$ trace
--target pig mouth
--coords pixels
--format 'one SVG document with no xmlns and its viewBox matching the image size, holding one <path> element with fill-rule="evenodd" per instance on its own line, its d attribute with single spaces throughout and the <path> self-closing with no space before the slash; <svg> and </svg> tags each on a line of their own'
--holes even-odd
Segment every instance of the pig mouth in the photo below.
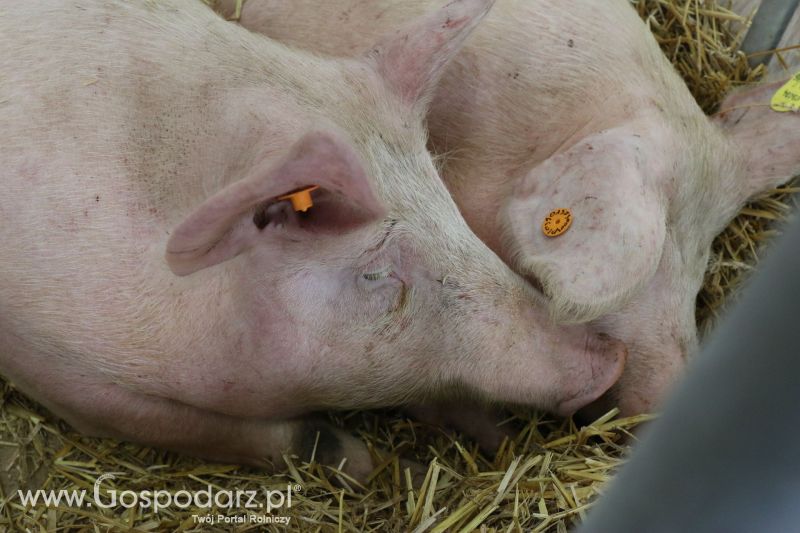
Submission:
<svg viewBox="0 0 800 533">
<path fill-rule="evenodd" d="M 598 398 L 574 413 L 573 417 L 576 423 L 581 426 L 587 426 L 589 425 L 619 405 L 619 395 L 617 391 L 617 386 L 615 385 Z"/>
</svg>

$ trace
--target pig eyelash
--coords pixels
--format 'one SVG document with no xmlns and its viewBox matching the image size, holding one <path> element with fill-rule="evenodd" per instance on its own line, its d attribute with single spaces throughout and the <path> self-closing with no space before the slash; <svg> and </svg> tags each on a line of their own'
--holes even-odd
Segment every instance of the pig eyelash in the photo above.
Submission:
<svg viewBox="0 0 800 533">
<path fill-rule="evenodd" d="M 387 278 L 393 274 L 391 267 L 387 267 L 379 271 L 367 273 L 363 274 L 363 278 L 367 280 L 374 281 Z"/>
</svg>

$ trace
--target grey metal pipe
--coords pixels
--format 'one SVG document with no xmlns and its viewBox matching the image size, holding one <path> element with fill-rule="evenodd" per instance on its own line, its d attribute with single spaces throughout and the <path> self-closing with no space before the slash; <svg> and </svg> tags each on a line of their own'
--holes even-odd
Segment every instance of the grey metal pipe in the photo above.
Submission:
<svg viewBox="0 0 800 533">
<path fill-rule="evenodd" d="M 701 354 L 692 362 L 688 374 L 667 403 L 663 416 L 650 427 L 629 461 L 590 514 L 578 533 L 672 533 L 682 531 L 697 533 L 773 533 L 800 532 L 800 336 L 800 220 L 796 221 L 772 252 L 725 323 L 719 327 Z"/>
<path fill-rule="evenodd" d="M 800 4 L 800 0 L 763 0 L 754 18 L 741 48 L 745 53 L 750 54 L 775 49 L 778 45 L 795 11 Z M 771 56 L 767 54 L 754 57 L 749 60 L 751 68 L 768 62 Z"/>
</svg>

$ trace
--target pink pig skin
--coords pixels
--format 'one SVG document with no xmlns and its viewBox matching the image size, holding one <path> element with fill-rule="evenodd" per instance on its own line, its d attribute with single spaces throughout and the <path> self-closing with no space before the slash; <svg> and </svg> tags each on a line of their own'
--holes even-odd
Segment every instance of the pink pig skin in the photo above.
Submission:
<svg viewBox="0 0 800 533">
<path fill-rule="evenodd" d="M 684 367 L 686 358 L 696 348 L 695 298 L 703 279 L 712 240 L 750 197 L 784 182 L 800 170 L 800 114 L 775 114 L 766 105 L 778 85 L 758 87 L 731 95 L 720 114 L 706 118 L 642 21 L 626 0 L 499 0 L 445 72 L 429 111 L 430 145 L 443 158 L 442 176 L 471 229 L 546 298 L 552 316 L 560 323 L 589 323 L 627 343 L 630 358 L 619 384 L 592 410 L 595 415 L 617 404 L 625 415 L 654 410 Z M 321 3 L 314 0 L 246 0 L 240 21 L 243 26 L 296 46 L 335 56 L 358 55 L 375 38 L 436 5 L 432 0 L 340 0 Z M 560 238 L 546 238 L 540 228 L 550 210 L 569 207 L 575 216 L 571 228 Z M 218 9 L 229 16 L 235 1 L 221 0 Z M 735 112 L 724 111 L 746 102 L 751 106 Z"/>
<path fill-rule="evenodd" d="M 431 11 L 388 37 L 375 39 L 367 56 L 344 60 L 324 59 L 286 47 L 223 20 L 197 0 L 47 1 L 5 5 L 0 21 L 0 136 L 0 219 L 0 373 L 83 432 L 119 437 L 227 461 L 278 462 L 286 451 L 335 465 L 344 457 L 352 474 L 363 478 L 372 470 L 368 452 L 360 442 L 306 415 L 316 410 L 396 405 L 420 398 L 446 398 L 463 389 L 482 399 L 530 404 L 562 413 L 572 412 L 603 394 L 621 375 L 626 349 L 587 325 L 556 326 L 538 302 L 539 296 L 470 231 L 439 177 L 425 145 L 424 112 L 443 67 L 492 4 L 487 0 L 459 0 Z M 276 197 L 310 184 L 320 185 L 308 214 L 296 213 Z"/>
</svg>

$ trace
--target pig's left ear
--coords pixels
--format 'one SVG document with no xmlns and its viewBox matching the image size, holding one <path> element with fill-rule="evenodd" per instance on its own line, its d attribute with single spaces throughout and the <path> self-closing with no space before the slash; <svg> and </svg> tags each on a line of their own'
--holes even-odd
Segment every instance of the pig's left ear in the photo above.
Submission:
<svg viewBox="0 0 800 533">
<path fill-rule="evenodd" d="M 413 21 L 392 35 L 385 38 L 371 49 L 368 59 L 400 98 L 410 105 L 422 104 L 426 105 L 446 65 L 459 50 L 464 40 L 490 9 L 495 0 L 452 0 L 440 9 Z"/>
<path fill-rule="evenodd" d="M 583 322 L 591 320 L 621 305 L 654 275 L 658 267 L 666 235 L 665 204 L 652 180 L 659 170 L 643 158 L 647 153 L 642 136 L 634 130 L 616 129 L 599 133 L 586 138 L 571 148 L 542 162 L 519 182 L 505 211 L 506 223 L 505 246 L 515 269 L 535 285 L 548 297 L 550 310 L 559 322 Z"/>
<path fill-rule="evenodd" d="M 770 104 L 773 96 L 786 84 L 785 80 L 734 92 L 725 99 L 713 120 L 718 124 L 734 143 L 736 152 L 744 155 L 745 166 L 740 200 L 744 201 L 759 193 L 784 183 L 794 176 L 800 174 L 800 112 L 779 112 L 772 109 Z M 796 77 L 800 85 L 800 73 Z"/>
<path fill-rule="evenodd" d="M 386 210 L 375 194 L 358 156 L 342 134 L 332 131 L 316 131 L 307 134 L 294 144 L 278 162 L 256 167 L 244 178 L 224 188 L 206 200 L 175 229 L 167 243 L 166 261 L 176 275 L 186 275 L 231 259 L 252 247 L 282 238 L 283 232 L 271 230 L 278 219 L 283 227 L 294 224 L 292 238 L 296 239 L 318 235 L 340 234 L 382 218 Z M 305 218 L 296 215 L 287 200 L 281 200 L 285 195 L 314 185 L 320 188 L 312 193 L 313 205 Z"/>
</svg>

